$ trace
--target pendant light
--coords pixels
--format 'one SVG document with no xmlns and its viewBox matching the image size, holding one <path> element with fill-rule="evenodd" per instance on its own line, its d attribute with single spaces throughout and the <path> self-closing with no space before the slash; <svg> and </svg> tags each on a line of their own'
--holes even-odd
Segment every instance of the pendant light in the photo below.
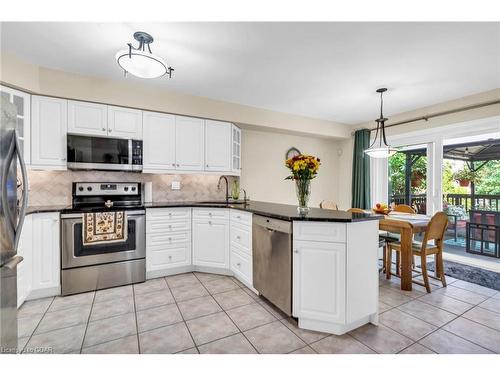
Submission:
<svg viewBox="0 0 500 375">
<path fill-rule="evenodd" d="M 153 41 L 153 37 L 147 33 L 138 31 L 134 33 L 134 39 L 138 41 L 139 45 L 137 48 L 133 47 L 131 43 L 128 43 L 128 49 L 120 51 L 116 54 L 116 61 L 124 71 L 125 75 L 129 73 L 140 78 L 157 78 L 166 75 L 170 78 L 174 69 L 167 66 L 166 62 L 160 57 L 152 53 L 150 45 Z"/>
<path fill-rule="evenodd" d="M 380 88 L 375 91 L 380 94 L 380 117 L 375 120 L 377 124 L 375 137 L 371 145 L 364 152 L 371 157 L 376 158 L 387 158 L 393 155 L 397 152 L 397 149 L 390 147 L 387 143 L 385 132 L 385 123 L 388 119 L 383 116 L 383 93 L 387 91 L 387 88 Z"/>
</svg>

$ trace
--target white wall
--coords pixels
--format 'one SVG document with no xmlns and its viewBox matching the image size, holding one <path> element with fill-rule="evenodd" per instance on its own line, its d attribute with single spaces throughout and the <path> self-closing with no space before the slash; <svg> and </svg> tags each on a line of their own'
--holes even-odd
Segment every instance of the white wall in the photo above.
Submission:
<svg viewBox="0 0 500 375">
<path fill-rule="evenodd" d="M 6 54 L 0 54 L 0 82 L 39 94 L 125 106 L 148 110 L 165 112 L 207 118 L 257 126 L 269 130 L 293 132 L 325 137 L 348 138 L 351 130 L 350 126 L 344 124 L 274 111 L 185 94 L 130 81 L 124 78 L 120 80 L 113 80 L 75 74 L 37 66 L 28 63 L 14 56 Z"/>
<path fill-rule="evenodd" d="M 291 147 L 295 147 L 304 153 L 315 155 L 321 159 L 321 164 L 318 177 L 312 181 L 310 207 L 318 207 L 321 200 L 330 200 L 337 201 L 338 191 L 338 184 L 339 158 L 337 154 L 339 146 L 338 142 L 323 138 L 315 138 L 243 129 L 241 187 L 246 189 L 252 200 L 264 201 L 297 205 L 294 183 L 284 179 L 288 174 L 288 170 L 284 165 L 286 151 Z"/>
</svg>

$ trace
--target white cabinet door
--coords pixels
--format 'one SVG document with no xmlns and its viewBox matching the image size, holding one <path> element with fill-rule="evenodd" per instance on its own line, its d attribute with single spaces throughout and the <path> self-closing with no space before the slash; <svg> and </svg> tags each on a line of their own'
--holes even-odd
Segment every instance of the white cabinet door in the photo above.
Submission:
<svg viewBox="0 0 500 375">
<path fill-rule="evenodd" d="M 219 220 L 193 219 L 192 228 L 193 265 L 230 269 L 229 268 L 229 224 L 227 220 Z"/>
<path fill-rule="evenodd" d="M 17 252 L 18 255 L 23 257 L 23 261 L 17 266 L 17 297 L 18 301 L 17 306 L 20 307 L 24 302 L 31 292 L 32 284 L 33 251 L 32 250 L 33 246 L 32 219 L 32 214 L 25 217 Z"/>
<path fill-rule="evenodd" d="M 191 242 L 187 241 L 179 243 L 152 245 L 148 244 L 146 254 L 146 272 L 151 272 L 167 270 L 173 268 L 191 265 Z"/>
<path fill-rule="evenodd" d="M 241 134 L 241 129 L 232 124 L 232 133 L 231 164 L 231 169 L 233 174 L 240 175 L 241 173 L 241 139 L 242 141 Z"/>
<path fill-rule="evenodd" d="M 18 137 L 20 142 L 20 146 L 23 150 L 23 154 L 24 160 L 27 165 L 31 165 L 31 121 L 30 116 L 31 114 L 30 103 L 31 105 L 30 94 L 3 86 L 0 86 L 0 92 L 1 96 L 14 105 L 16 109 L 16 118 L 17 124 L 16 128 Z"/>
<path fill-rule="evenodd" d="M 175 132 L 176 142 L 176 169 L 189 171 L 204 170 L 204 120 L 200 119 L 181 116 L 176 116 L 176 128 Z"/>
<path fill-rule="evenodd" d="M 176 161 L 175 156 L 175 116 L 171 115 L 151 112 L 143 112 L 143 172 L 158 172 L 175 169 L 175 165 Z"/>
<path fill-rule="evenodd" d="M 33 215 L 33 291 L 47 289 L 54 290 L 60 287 L 60 226 L 59 213 L 42 213 Z"/>
<path fill-rule="evenodd" d="M 345 323 L 345 313 L 346 309 L 345 294 L 346 284 L 345 280 L 346 258 L 345 244 L 337 243 L 306 241 L 294 241 L 293 256 L 293 316 L 301 318 L 341 324 Z"/>
<path fill-rule="evenodd" d="M 206 120 L 205 123 L 205 170 L 212 171 L 229 172 L 231 169 L 231 128 L 232 124 L 225 122 Z"/>
<path fill-rule="evenodd" d="M 119 138 L 127 138 L 139 140 L 142 140 L 143 132 L 142 115 L 142 111 L 139 110 L 122 107 L 107 106 L 108 110 L 108 136 Z"/>
<path fill-rule="evenodd" d="M 66 142 L 67 126 L 67 100 L 40 96 L 32 96 L 32 166 L 47 169 L 66 169 L 66 150 L 67 146 Z"/>
<path fill-rule="evenodd" d="M 77 134 L 99 136 L 107 136 L 107 106 L 105 105 L 79 101 L 73 101 L 71 99 L 68 103 L 68 133 Z"/>
</svg>

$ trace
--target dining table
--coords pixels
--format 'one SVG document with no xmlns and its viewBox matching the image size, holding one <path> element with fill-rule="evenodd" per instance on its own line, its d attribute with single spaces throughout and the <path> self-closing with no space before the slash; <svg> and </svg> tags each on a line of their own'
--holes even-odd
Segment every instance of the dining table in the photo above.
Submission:
<svg viewBox="0 0 500 375">
<path fill-rule="evenodd" d="M 379 230 L 394 233 L 400 234 L 401 250 L 400 260 L 401 262 L 400 276 L 401 280 L 401 290 L 412 291 L 412 244 L 414 234 L 425 232 L 432 216 L 399 212 L 390 212 L 384 215 L 384 218 L 379 221 Z"/>
</svg>

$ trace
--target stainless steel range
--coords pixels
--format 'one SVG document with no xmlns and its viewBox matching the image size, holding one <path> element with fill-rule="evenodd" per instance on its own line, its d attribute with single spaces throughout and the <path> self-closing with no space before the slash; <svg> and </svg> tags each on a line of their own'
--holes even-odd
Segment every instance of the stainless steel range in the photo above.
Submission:
<svg viewBox="0 0 500 375">
<path fill-rule="evenodd" d="M 145 210 L 142 202 L 141 183 L 100 183 L 74 182 L 73 186 L 72 199 L 72 208 L 63 211 L 61 215 L 62 251 L 62 295 L 67 295 L 133 283 L 145 281 Z M 84 213 L 123 211 L 127 220 L 125 240 L 118 242 L 101 243 L 89 245 L 83 244 Z"/>
</svg>

